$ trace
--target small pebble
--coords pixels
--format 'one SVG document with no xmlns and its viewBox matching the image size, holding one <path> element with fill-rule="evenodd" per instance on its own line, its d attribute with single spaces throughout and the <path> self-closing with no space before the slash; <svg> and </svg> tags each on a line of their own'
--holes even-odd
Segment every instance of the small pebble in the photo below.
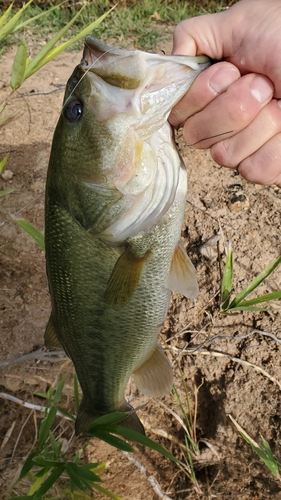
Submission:
<svg viewBox="0 0 281 500">
<path fill-rule="evenodd" d="M 5 170 L 3 171 L 5 172 L 2 172 L 1 176 L 4 181 L 9 181 L 13 178 L 14 174 L 11 170 L 7 169 Z"/>
<path fill-rule="evenodd" d="M 250 205 L 249 200 L 245 194 L 241 193 L 242 194 L 236 194 L 231 197 L 230 201 L 228 206 L 231 211 L 239 211 L 243 209 L 248 209 Z"/>
<path fill-rule="evenodd" d="M 215 260 L 218 256 L 218 244 L 219 246 L 219 250 L 220 254 L 223 253 L 224 249 L 223 244 L 223 238 L 221 234 L 216 234 L 218 235 L 213 236 L 202 245 L 199 250 L 201 254 L 202 255 L 210 260 Z"/>
<path fill-rule="evenodd" d="M 230 196 L 228 203 L 228 207 L 231 211 L 235 211 L 236 212 L 244 209 L 248 209 L 250 205 L 249 200 L 247 196 L 243 191 L 243 187 L 242 185 L 237 183 L 238 184 L 233 184 L 228 187 L 228 191 Z"/>
</svg>

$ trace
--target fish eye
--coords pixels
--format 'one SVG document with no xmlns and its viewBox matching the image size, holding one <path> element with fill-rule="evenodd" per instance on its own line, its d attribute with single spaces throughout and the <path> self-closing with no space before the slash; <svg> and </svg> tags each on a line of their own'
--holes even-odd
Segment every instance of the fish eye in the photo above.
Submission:
<svg viewBox="0 0 281 500">
<path fill-rule="evenodd" d="M 65 115 L 68 119 L 69 121 L 73 122 L 77 122 L 81 118 L 83 110 L 83 106 L 81 102 L 76 99 L 72 99 L 74 100 L 69 101 L 65 109 Z"/>
</svg>

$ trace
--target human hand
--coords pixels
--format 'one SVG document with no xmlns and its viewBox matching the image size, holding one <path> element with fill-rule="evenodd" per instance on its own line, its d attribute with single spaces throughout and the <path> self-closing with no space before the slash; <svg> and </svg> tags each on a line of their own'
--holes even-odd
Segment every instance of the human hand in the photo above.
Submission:
<svg viewBox="0 0 281 500">
<path fill-rule="evenodd" d="M 224 12 L 185 20 L 176 27 L 174 35 L 174 53 L 192 55 L 205 54 L 214 59 L 225 60 L 207 69 L 199 75 L 188 92 L 172 111 L 169 120 L 176 127 L 183 126 L 183 135 L 188 144 L 201 148 L 210 148 L 212 156 L 219 164 L 232 168 L 238 167 L 239 173 L 249 181 L 264 184 L 281 184 L 281 102 L 277 100 L 281 97 L 281 65 L 279 61 L 281 52 L 281 39 L 279 34 L 281 19 L 281 0 L 243 0 Z"/>
</svg>

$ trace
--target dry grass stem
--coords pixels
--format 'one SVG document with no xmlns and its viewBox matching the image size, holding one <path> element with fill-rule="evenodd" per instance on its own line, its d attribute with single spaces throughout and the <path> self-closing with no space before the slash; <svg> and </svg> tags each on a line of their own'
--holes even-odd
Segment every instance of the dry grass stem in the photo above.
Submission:
<svg viewBox="0 0 281 500">
<path fill-rule="evenodd" d="M 200 344 L 194 346 L 188 347 L 181 349 L 177 349 L 177 357 L 183 352 L 195 353 L 204 347 L 209 346 L 217 340 L 229 340 L 238 341 L 246 339 L 255 334 L 263 335 L 270 338 L 276 342 L 276 343 L 281 344 L 281 340 L 273 334 L 269 332 L 262 331 L 255 328 L 245 335 L 231 336 L 219 334 L 214 336 L 210 339 L 208 339 Z M 174 348 L 171 349 L 174 350 Z M 202 332 L 197 332 L 200 333 Z"/>
<path fill-rule="evenodd" d="M 143 419 L 143 423 L 146 430 L 160 437 L 164 438 L 168 440 L 174 444 L 178 446 L 184 450 L 186 450 L 186 448 L 185 444 L 181 443 L 175 436 L 166 432 L 165 430 L 157 428 L 153 428 L 144 420 Z"/>
<path fill-rule="evenodd" d="M 50 94 L 54 92 L 60 91 L 65 89 L 65 85 L 61 85 L 57 87 L 56 88 L 45 91 L 37 91 L 24 93 L 20 93 L 18 92 L 16 97 L 19 98 L 32 96 L 39 95 L 45 95 Z"/>
<path fill-rule="evenodd" d="M 172 498 L 162 491 L 157 481 L 154 477 L 155 476 L 148 476 L 148 474 L 146 468 L 130 453 L 123 451 L 122 453 L 129 461 L 135 465 L 146 478 L 148 482 L 149 482 L 157 496 L 162 500 L 172 500 Z"/>
<path fill-rule="evenodd" d="M 274 383 L 277 384 L 280 389 L 281 389 L 281 383 L 267 372 L 260 367 L 250 362 L 243 360 L 239 358 L 233 357 L 229 354 L 218 351 L 205 351 L 201 350 L 193 351 L 188 350 L 184 351 L 181 350 L 181 354 L 194 354 L 198 355 L 199 354 L 210 356 L 219 357 L 224 357 L 229 359 L 229 360 L 242 365 L 249 367 L 254 368 L 255 371 L 262 374 Z M 176 352 L 179 350 L 176 348 L 171 348 Z"/>
<path fill-rule="evenodd" d="M 25 402 L 22 400 L 11 395 L 6 393 L 0 392 L 0 398 L 5 399 L 20 405 L 26 408 L 38 411 L 43 412 L 47 409 L 45 406 L 37 405 L 31 403 Z M 70 418 L 62 414 L 61 412 L 57 411 L 56 415 L 61 417 L 67 420 L 72 421 Z"/>
<path fill-rule="evenodd" d="M 175 418 L 179 423 L 184 430 L 187 435 L 189 435 L 188 429 L 187 428 L 184 422 L 180 416 L 165 404 L 161 401 L 160 400 L 156 402 L 155 403 L 155 404 L 163 408 Z"/>
<path fill-rule="evenodd" d="M 16 422 L 16 420 L 15 420 L 7 431 L 2 442 L 0 450 L 1 449 L 2 451 L 7 444 L 11 436 L 15 426 Z"/>
<path fill-rule="evenodd" d="M 63 350 L 57 351 L 47 351 L 45 347 L 43 347 L 37 350 L 12 359 L 4 362 L 0 362 L 0 368 L 11 366 L 26 361 L 33 360 L 33 359 L 52 362 L 52 363 L 61 361 L 68 358 Z"/>
<path fill-rule="evenodd" d="M 13 461 L 15 454 L 16 449 L 18 445 L 20 438 L 25 427 L 30 417 L 33 413 L 33 411 L 31 411 L 24 422 L 21 428 L 16 441 L 15 444 L 12 454 L 11 459 L 11 461 Z"/>
</svg>

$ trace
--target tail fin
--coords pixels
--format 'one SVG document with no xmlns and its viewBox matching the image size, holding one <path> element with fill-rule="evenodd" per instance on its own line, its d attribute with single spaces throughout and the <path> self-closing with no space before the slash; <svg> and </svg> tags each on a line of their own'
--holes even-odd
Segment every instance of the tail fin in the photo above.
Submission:
<svg viewBox="0 0 281 500">
<path fill-rule="evenodd" d="M 78 410 L 78 413 L 75 424 L 75 433 L 77 436 L 81 434 L 87 434 L 90 424 L 96 419 L 106 413 L 102 413 L 93 411 L 89 411 L 83 403 L 83 400 Z M 126 412 L 128 413 L 128 416 L 123 420 L 117 423 L 121 426 L 138 432 L 142 434 L 145 434 L 144 428 L 135 411 L 127 402 L 122 407 L 117 409 L 117 411 Z"/>
</svg>

